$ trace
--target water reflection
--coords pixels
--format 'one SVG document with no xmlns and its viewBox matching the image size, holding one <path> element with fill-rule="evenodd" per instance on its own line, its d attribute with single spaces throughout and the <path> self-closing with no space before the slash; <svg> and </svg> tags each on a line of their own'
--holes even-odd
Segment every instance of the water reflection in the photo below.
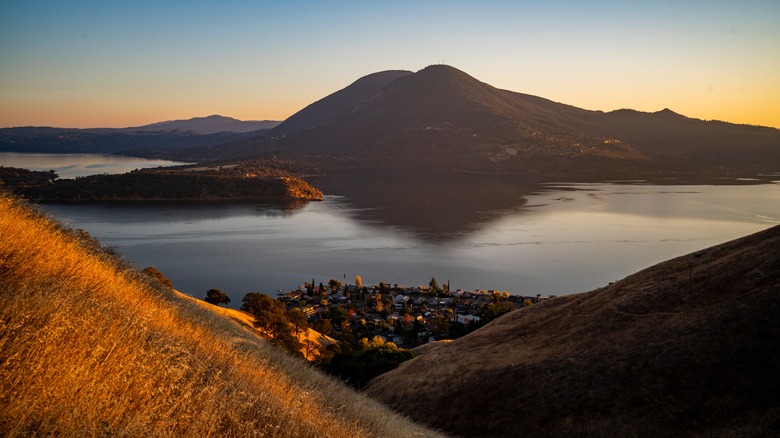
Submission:
<svg viewBox="0 0 780 438">
<path fill-rule="evenodd" d="M 527 196 L 539 191 L 539 183 L 516 176 L 471 174 L 451 172 L 367 171 L 352 171 L 314 180 L 313 183 L 328 195 L 339 196 L 332 202 L 351 218 L 367 225 L 401 230 L 410 233 L 423 240 L 434 242 L 441 242 L 461 238 L 478 230 L 503 216 L 523 211 L 527 206 Z"/>
<path fill-rule="evenodd" d="M 346 174 L 334 175 L 316 182 L 328 194 L 324 201 L 305 204 L 180 204 L 48 205 L 44 208 L 69 225 L 87 230 L 106 244 L 113 245 L 136 267 L 154 266 L 171 278 L 176 287 L 199 297 L 214 286 L 228 293 L 236 307 L 245 293 L 258 290 L 270 293 L 312 280 L 327 282 L 331 278 L 350 281 L 360 274 L 366 283 L 389 282 L 410 285 L 426 284 L 432 276 L 463 289 L 498 289 L 523 294 L 563 294 L 590 290 L 661 261 L 755 232 L 780 222 L 779 185 L 773 184 L 744 186 L 732 185 L 679 185 L 584 183 L 535 183 L 512 177 L 453 174 L 404 175 L 393 172 L 372 175 Z"/>
<path fill-rule="evenodd" d="M 364 225 L 404 232 L 419 240 L 434 243 L 462 240 L 510 216 L 514 222 L 535 214 L 540 210 L 568 213 L 584 211 L 602 211 L 612 214 L 632 215 L 657 218 L 705 218 L 729 221 L 778 223 L 777 202 L 756 202 L 756 195 L 761 199 L 775 199 L 778 193 L 777 174 L 759 175 L 753 178 L 716 178 L 706 177 L 678 179 L 667 178 L 655 180 L 625 180 L 605 182 L 550 182 L 513 175 L 491 175 L 450 172 L 371 171 L 352 171 L 317 179 L 312 181 L 328 195 L 337 195 L 330 202 L 350 218 Z"/>
<path fill-rule="evenodd" d="M 156 225 L 205 222 L 214 222 L 228 219 L 253 218 L 290 218 L 299 213 L 308 205 L 308 201 L 289 201 L 274 203 L 244 203 L 236 204 L 225 202 L 168 202 L 134 203 L 123 202 L 107 203 L 53 203 L 45 205 L 45 209 L 58 218 L 76 223 L 83 219 L 98 217 L 110 217 L 111 223 L 118 225 L 138 224 L 149 225 Z"/>
</svg>

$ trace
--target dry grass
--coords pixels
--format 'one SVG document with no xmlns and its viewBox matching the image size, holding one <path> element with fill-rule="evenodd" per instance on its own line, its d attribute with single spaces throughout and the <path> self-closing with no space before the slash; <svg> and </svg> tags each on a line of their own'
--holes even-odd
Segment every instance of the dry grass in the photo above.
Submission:
<svg viewBox="0 0 780 438">
<path fill-rule="evenodd" d="M 253 329 L 263 337 L 269 339 L 268 335 L 259 328 L 254 327 L 255 316 L 241 310 L 217 306 L 207 303 L 204 301 L 178 291 L 174 290 L 174 293 L 180 298 L 191 302 L 238 323 L 242 325 Z M 324 349 L 337 342 L 334 338 L 320 333 L 313 329 L 309 328 L 305 331 L 294 335 L 303 346 L 301 352 L 305 359 L 311 362 L 315 361 L 321 357 L 322 351 L 319 349 Z M 304 343 L 307 341 L 314 343 L 318 348 L 306 348 Z"/>
<path fill-rule="evenodd" d="M 415 425 L 266 343 L 252 330 L 196 302 L 152 287 L 146 277 L 92 248 L 35 211 L 6 195 L 0 195 L 0 420 L 0 436 L 308 436 L 315 437 L 380 436 L 425 436 L 437 434 Z"/>
<path fill-rule="evenodd" d="M 656 265 L 608 286 L 591 292 L 555 298 L 508 314 L 472 333 L 447 344 L 436 345 L 371 382 L 365 392 L 417 420 L 461 436 L 517 436 L 518 432 L 534 436 L 780 436 L 780 251 L 780 225 L 766 231 Z"/>
</svg>

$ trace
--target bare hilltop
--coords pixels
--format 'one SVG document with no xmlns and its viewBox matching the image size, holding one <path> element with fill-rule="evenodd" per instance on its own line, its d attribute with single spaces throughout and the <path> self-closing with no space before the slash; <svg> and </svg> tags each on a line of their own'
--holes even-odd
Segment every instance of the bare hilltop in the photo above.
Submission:
<svg viewBox="0 0 780 438">
<path fill-rule="evenodd" d="M 676 436 L 777 436 L 780 432 L 780 308 L 780 226 L 656 265 L 595 291 L 552 299 L 508 314 L 469 335 L 446 344 L 440 344 L 372 381 L 365 393 L 417 420 L 457 436 Z"/>
</svg>

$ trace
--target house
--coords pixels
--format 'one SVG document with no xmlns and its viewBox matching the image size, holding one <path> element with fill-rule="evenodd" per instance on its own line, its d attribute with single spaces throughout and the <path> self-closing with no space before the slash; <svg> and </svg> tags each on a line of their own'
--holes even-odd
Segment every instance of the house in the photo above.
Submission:
<svg viewBox="0 0 780 438">
<path fill-rule="evenodd" d="M 410 299 L 410 297 L 405 295 L 399 295 L 401 294 L 397 295 L 393 298 L 393 306 L 396 308 L 402 308 L 406 302 L 407 303 Z"/>
</svg>

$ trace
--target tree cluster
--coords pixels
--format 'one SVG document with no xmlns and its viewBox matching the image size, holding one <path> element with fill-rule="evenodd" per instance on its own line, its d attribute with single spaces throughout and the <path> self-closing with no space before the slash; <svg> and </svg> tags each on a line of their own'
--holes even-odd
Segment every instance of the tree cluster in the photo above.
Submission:
<svg viewBox="0 0 780 438">
<path fill-rule="evenodd" d="M 166 277 L 159 271 L 153 267 L 149 267 L 145 268 L 142 272 L 151 278 L 152 280 L 157 282 L 161 285 L 167 288 L 173 288 L 171 280 Z"/>
<path fill-rule="evenodd" d="M 290 314 L 286 311 L 283 303 L 263 293 L 256 292 L 246 294 L 242 301 L 241 310 L 248 312 L 255 317 L 254 325 L 261 330 L 270 338 L 271 342 L 285 349 L 294 355 L 300 356 L 303 346 L 294 334 L 309 327 L 302 312 L 298 316 L 295 311 Z"/>
<path fill-rule="evenodd" d="M 204 301 L 214 305 L 219 305 L 224 304 L 226 305 L 230 303 L 230 299 L 228 295 L 223 292 L 219 289 L 212 288 L 207 291 Z"/>
<path fill-rule="evenodd" d="M 340 342 L 337 347 L 337 351 L 333 356 L 329 363 L 323 365 L 324 370 L 342 379 L 349 384 L 358 388 L 362 387 L 375 377 L 397 367 L 402 362 L 410 359 L 414 356 L 407 350 L 400 348 L 392 342 L 387 342 L 378 335 L 370 340 L 366 338 L 360 339 L 356 346 Z"/>
</svg>

